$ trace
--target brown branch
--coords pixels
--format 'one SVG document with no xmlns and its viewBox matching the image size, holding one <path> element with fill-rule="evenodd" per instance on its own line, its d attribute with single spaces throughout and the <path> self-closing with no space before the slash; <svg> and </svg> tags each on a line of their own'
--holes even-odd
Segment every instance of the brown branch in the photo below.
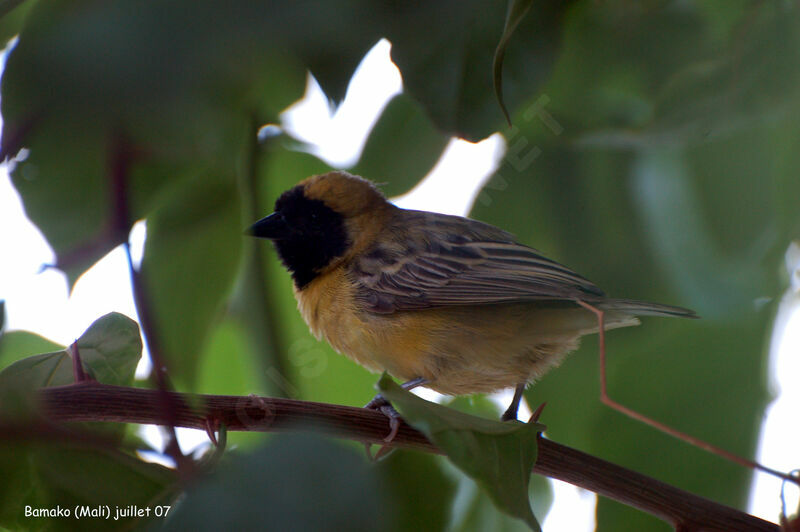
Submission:
<svg viewBox="0 0 800 532">
<path fill-rule="evenodd" d="M 733 530 L 778 531 L 777 525 L 679 489 L 662 482 L 541 437 L 538 459 L 533 472 L 564 481 L 644 511 L 665 520 L 680 530 Z M 206 430 L 208 426 L 223 423 L 229 431 L 314 431 L 367 443 L 382 444 L 388 429 L 387 419 L 381 414 L 367 409 L 322 403 L 274 398 L 183 394 L 169 392 L 174 410 L 169 418 L 177 426 Z M 93 381 L 67 386 L 42 389 L 45 414 L 53 421 L 102 421 L 150 424 L 166 424 L 161 408 L 163 404 L 159 391 L 104 385 Z M 423 434 L 402 423 L 392 444 L 396 447 L 441 453 Z"/>
</svg>

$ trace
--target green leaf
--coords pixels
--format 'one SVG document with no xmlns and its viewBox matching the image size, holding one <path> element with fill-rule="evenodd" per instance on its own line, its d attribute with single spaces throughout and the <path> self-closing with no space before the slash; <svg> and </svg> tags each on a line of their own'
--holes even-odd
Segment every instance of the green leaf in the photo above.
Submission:
<svg viewBox="0 0 800 532">
<path fill-rule="evenodd" d="M 0 440 L 0 475 L 4 480 L 0 493 L 0 526 L 16 529 L 64 529 L 75 519 L 35 519 L 25 516 L 24 507 L 41 508 L 65 507 L 74 512 L 76 505 L 108 505 L 115 515 L 117 506 L 127 509 L 131 504 L 143 506 L 169 502 L 175 479 L 174 472 L 164 467 L 143 462 L 129 455 L 106 448 L 90 450 L 64 446 L 63 442 L 37 436 L 35 423 L 40 421 L 32 412 L 37 389 L 74 383 L 71 349 L 31 356 L 17 360 L 0 372 L 0 418 L 7 420 L 15 418 L 33 424 L 31 434 L 21 445 L 14 439 Z M 142 348 L 138 326 L 133 320 L 119 313 L 110 313 L 95 321 L 76 342 L 84 366 L 89 373 L 105 384 L 130 385 Z M 43 346 L 48 347 L 53 344 L 31 333 L 15 332 L 3 337 L 0 347 L 0 355 L 6 361 Z M 97 434 L 121 437 L 126 428 L 124 424 L 104 424 L 99 432 L 95 423 L 93 428 Z M 108 524 L 105 520 L 85 519 L 83 528 L 102 529 Z M 122 523 L 133 521 L 123 518 Z"/>
<path fill-rule="evenodd" d="M 387 105 L 370 133 L 359 161 L 350 171 L 381 184 L 382 191 L 389 197 L 402 194 L 409 191 L 427 175 L 439 159 L 449 139 L 437 131 L 419 105 L 407 95 L 401 94 L 394 97 Z"/>
<path fill-rule="evenodd" d="M 56 352 L 31 356 L 17 361 L 0 371 L 0 417 L 22 419 L 30 416 L 36 409 L 36 393 L 39 388 L 49 386 L 57 386 L 74 382 L 71 359 L 67 351 Z"/>
<path fill-rule="evenodd" d="M 606 145 L 589 148 L 572 144 L 568 131 L 592 125 L 567 120 L 555 100 L 546 109 L 564 128 L 564 134 L 556 135 L 540 120 L 521 124 L 502 166 L 478 199 L 472 215 L 517 233 L 521 242 L 534 246 L 597 283 L 611 295 L 659 301 L 692 307 L 705 319 L 689 321 L 646 319 L 640 327 L 611 332 L 607 339 L 610 396 L 623 404 L 674 427 L 750 458 L 754 454 L 758 423 L 769 396 L 764 375 L 772 305 L 760 306 L 756 302 L 780 296 L 779 266 L 786 246 L 800 226 L 797 208 L 787 207 L 800 193 L 797 177 L 800 159 L 790 153 L 788 139 L 798 131 L 794 114 L 767 125 L 754 126 L 693 146 L 637 146 L 623 150 Z M 596 337 L 585 338 L 583 347 L 525 393 L 532 403 L 547 402 L 548 437 L 738 508 L 745 508 L 751 473 L 628 419 L 600 403 Z M 653 518 L 603 498 L 598 503 L 598 527 L 661 530 L 664 525 Z M 719 390 L 736 390 L 735 399 Z"/>
<path fill-rule="evenodd" d="M 142 344 L 137 323 L 120 313 L 110 313 L 96 320 L 77 341 L 81 359 L 86 371 L 101 383 L 124 386 L 132 383 L 136 367 L 141 356 Z M 66 385 L 74 382 L 72 355 L 70 349 L 31 356 L 17 360 L 0 372 L 0 395 L 3 399 L 3 414 L 14 415 L 27 411 L 36 391 L 43 387 Z M 25 349 L 45 343 L 37 338 L 23 337 L 20 342 Z M 6 338 L 3 338 L 2 349 L 6 348 Z"/>
<path fill-rule="evenodd" d="M 452 530 L 491 530 L 501 532 L 520 532 L 529 530 L 528 525 L 519 519 L 498 511 L 496 506 L 486 492 L 477 485 L 474 480 L 449 463 L 452 474 L 458 479 L 458 493 L 453 506 L 453 514 L 450 526 Z M 547 514 L 553 498 L 549 478 L 533 474 L 529 491 L 534 514 L 543 518 Z"/>
<path fill-rule="evenodd" d="M 141 354 L 142 344 L 138 324 L 123 314 L 112 312 L 96 320 L 77 341 L 81 359 L 86 369 L 101 383 L 124 386 L 131 384 Z M 74 382 L 71 349 L 31 356 L 18 360 L 7 367 L 0 374 L 0 384 L 20 379 L 25 381 L 25 385 L 35 390 L 42 387 L 66 385 Z M 23 345 L 48 345 L 36 337 L 31 339 L 23 338 Z"/>
<path fill-rule="evenodd" d="M 745 14 L 749 24 L 735 38 L 735 48 L 711 60 L 693 63 L 673 74 L 658 97 L 654 120 L 642 133 L 646 140 L 678 136 L 684 141 L 704 142 L 711 138 L 724 136 L 743 126 L 769 122 L 788 112 L 797 113 L 800 108 L 797 67 L 800 62 L 800 11 L 766 6 L 753 15 Z"/>
<path fill-rule="evenodd" d="M 95 321 L 77 341 L 81 359 L 94 375 L 99 382 L 112 385 L 127 386 L 132 383 L 142 350 L 142 341 L 137 323 L 121 313 L 112 312 Z"/>
<path fill-rule="evenodd" d="M 510 0 L 503 33 L 496 48 L 492 66 L 493 76 L 493 84 L 496 98 L 509 126 L 513 125 L 504 101 L 502 86 L 502 70 L 506 49 L 512 35 L 532 5 L 532 0 Z"/>
<path fill-rule="evenodd" d="M 500 422 L 473 416 L 426 401 L 404 390 L 385 374 L 378 383 L 379 392 L 396 407 L 410 424 L 423 432 L 450 457 L 453 463 L 474 479 L 486 490 L 499 509 L 526 522 L 534 530 L 541 530 L 531 510 L 528 495 L 528 488 L 532 468 L 536 461 L 538 447 L 537 442 L 539 433 L 546 429 L 542 424 L 532 423 Z"/>
<path fill-rule="evenodd" d="M 221 313 L 223 301 L 230 294 L 241 257 L 242 247 L 241 218 L 238 192 L 232 179 L 224 177 L 205 175 L 193 180 L 190 186 L 175 191 L 148 220 L 145 252 L 141 268 L 142 279 L 146 287 L 155 328 L 152 334 L 173 378 L 183 387 L 194 390 L 197 374 L 197 358 Z"/>
<path fill-rule="evenodd" d="M 226 318 L 215 328 L 205 348 L 196 360 L 200 368 L 198 374 L 198 386 L 204 393 L 226 395 L 248 395 L 260 390 L 262 384 L 258 378 L 258 372 L 256 366 L 256 354 L 252 350 L 247 342 L 243 329 L 238 322 L 230 318 Z"/>
<path fill-rule="evenodd" d="M 526 141 L 524 147 L 510 153 L 476 203 L 473 216 L 516 233 L 520 241 L 538 249 L 598 284 L 612 297 L 629 297 L 688 306 L 705 319 L 695 320 L 645 319 L 640 327 L 613 331 L 607 336 L 609 394 L 623 404 L 681 430 L 752 458 L 762 409 L 769 396 L 764 375 L 771 308 L 753 304 L 764 297 L 775 298 L 781 293 L 778 275 L 782 254 L 800 220 L 797 209 L 789 209 L 785 202 L 800 195 L 796 178 L 799 159 L 789 154 L 787 139 L 798 126 L 790 116 L 785 121 L 687 149 L 656 147 L 622 151 L 616 148 L 578 149 L 565 135 L 555 136 L 539 120 L 523 124 L 508 145 Z M 548 437 L 702 495 L 745 509 L 751 473 L 623 417 L 600 403 L 596 337 L 587 337 L 584 346 L 525 393 L 532 404 L 547 402 Z M 615 529 L 634 523 L 637 530 L 660 530 L 664 526 L 655 519 L 605 499 L 598 502 L 599 526 Z M 547 110 L 566 128 L 567 123 L 554 105 Z M 718 390 L 736 390 L 736 400 Z M 539 154 L 519 165 L 537 147 Z M 780 160 L 779 166 L 766 162 Z"/>
<path fill-rule="evenodd" d="M 491 78 L 494 53 L 502 34 L 506 11 L 502 2 L 472 1 L 433 2 L 396 6 L 386 12 L 386 35 L 392 43 L 392 58 L 401 70 L 406 92 L 420 102 L 440 131 L 472 141 L 480 140 L 500 129 L 504 120 L 494 96 Z M 505 60 L 505 100 L 511 110 L 537 92 L 549 76 L 558 54 L 563 20 L 571 2 L 536 2 L 515 32 L 515 46 L 508 50 Z"/>
<path fill-rule="evenodd" d="M 17 7 L 25 1 L 23 0 L 2 0 L 0 3 L 0 18 L 2 18 L 12 11 Z"/>
<path fill-rule="evenodd" d="M 322 89 L 333 105 L 337 105 L 344 99 L 351 77 L 367 52 L 382 36 L 378 22 L 381 16 L 380 11 L 374 4 L 360 0 L 346 0 L 337 2 L 308 4 L 304 2 L 287 2 L 283 8 L 295 22 L 287 32 L 292 46 L 314 76 Z M 331 24 L 331 20 L 336 20 L 336 24 Z"/>
<path fill-rule="evenodd" d="M 0 441 L 0 472 L 4 480 L 0 488 L 0 527 L 10 530 L 27 530 L 34 529 L 31 523 L 31 519 L 24 516 L 24 508 L 26 504 L 36 508 L 43 507 L 47 502 L 43 492 L 38 487 L 34 474 L 35 466 L 26 459 L 29 451 L 24 445 L 14 445 L 5 439 Z M 45 528 L 40 525 L 37 529 Z"/>
<path fill-rule="evenodd" d="M 393 502 L 395 519 L 392 523 L 386 523 L 388 529 L 397 531 L 420 530 L 443 530 L 448 529 L 457 486 L 455 481 L 446 469 L 451 469 L 443 457 L 422 452 L 398 450 L 373 465 L 381 476 L 381 482 L 386 488 Z"/>
<path fill-rule="evenodd" d="M 114 519 L 117 509 L 129 509 L 131 505 L 147 508 L 157 505 L 172 505 L 176 476 L 174 471 L 157 464 L 147 463 L 126 454 L 109 449 L 101 450 L 76 449 L 40 442 L 30 442 L 25 445 L 0 444 L 0 471 L 5 481 L 0 491 L 0 525 L 14 530 L 25 529 L 54 530 L 71 529 L 79 522 L 82 530 L 108 530 L 108 523 L 113 522 L 118 526 L 133 527 L 144 523 L 143 517 Z M 61 508 L 70 510 L 70 517 L 37 518 L 25 517 L 25 506 L 33 508 Z M 76 506 L 94 508 L 107 506 L 111 513 L 109 519 L 93 518 L 75 519 Z"/>
<path fill-rule="evenodd" d="M 302 95 L 306 70 L 277 43 L 287 32 L 270 32 L 269 27 L 281 24 L 275 13 L 261 5 L 243 2 L 222 11 L 210 2 L 149 3 L 139 6 L 121 0 L 75 8 L 73 1 L 37 2 L 7 62 L 2 84 L 3 154 L 11 157 L 24 147 L 28 151 L 12 170 L 14 185 L 20 193 L 28 216 L 42 231 L 57 255 L 57 265 L 67 273 L 71 283 L 99 258 L 127 239 L 131 224 L 150 215 L 176 188 L 192 185 L 192 179 L 212 173 L 234 180 L 238 157 L 245 142 L 245 116 L 257 115 L 260 121 L 276 121 L 281 110 Z M 186 23 L 186 13 L 191 13 L 191 24 Z M 103 54 L 86 52 L 103 49 Z"/>
<path fill-rule="evenodd" d="M 280 435 L 256 451 L 246 454 L 228 453 L 214 473 L 192 487 L 164 525 L 165 530 L 214 529 L 254 530 L 264 528 L 266 523 L 274 530 L 372 530 L 392 524 L 394 516 L 377 472 L 352 450 L 330 441 L 306 435 Z M 253 504 L 252 494 L 259 494 L 259 504 Z"/>
<path fill-rule="evenodd" d="M 43 131 L 31 145 L 31 153 L 11 170 L 12 182 L 22 198 L 26 214 L 44 234 L 56 253 L 58 266 L 69 276 L 71 284 L 99 258 L 124 241 L 126 234 L 114 234 L 107 230 L 112 224 L 106 202 L 110 194 L 108 182 L 104 180 L 104 142 L 96 127 L 88 127 L 75 131 L 53 127 Z M 5 130 L 4 139 L 10 134 Z"/>
<path fill-rule="evenodd" d="M 214 328 L 206 346 L 196 360 L 198 371 L 197 389 L 207 394 L 234 395 L 245 396 L 255 393 L 263 393 L 264 384 L 260 369 L 259 359 L 261 354 L 254 350 L 240 321 L 229 316 Z M 250 447 L 263 441 L 263 435 L 252 432 L 229 432 L 227 437 L 230 446 L 246 445 Z"/>
<path fill-rule="evenodd" d="M 738 129 L 779 120 L 788 113 L 797 113 L 800 102 L 797 79 L 798 45 L 800 38 L 800 12 L 793 6 L 772 2 L 752 8 L 746 1 L 731 1 L 722 4 L 711 2 L 680 9 L 663 3 L 646 10 L 632 10 L 618 1 L 602 10 L 589 4 L 582 4 L 574 11 L 561 56 L 553 78 L 544 91 L 555 103 L 562 117 L 575 121 L 568 134 L 588 145 L 614 148 L 675 145 L 684 143 L 699 144 L 728 135 Z"/>
<path fill-rule="evenodd" d="M 0 46 L 5 47 L 10 39 L 19 33 L 24 23 L 26 17 L 31 8 L 35 4 L 35 0 L 3 0 L 0 4 Z"/>
</svg>

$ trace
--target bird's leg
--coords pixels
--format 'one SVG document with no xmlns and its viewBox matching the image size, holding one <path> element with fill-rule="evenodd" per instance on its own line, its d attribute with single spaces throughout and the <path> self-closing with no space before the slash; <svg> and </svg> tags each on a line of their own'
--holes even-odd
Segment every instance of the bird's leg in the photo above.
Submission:
<svg viewBox="0 0 800 532">
<path fill-rule="evenodd" d="M 507 410 L 502 414 L 501 419 L 502 421 L 517 420 L 518 418 L 518 410 L 520 402 L 522 398 L 526 383 L 521 383 L 516 386 L 513 398 Z"/>
<path fill-rule="evenodd" d="M 759 470 L 800 485 L 797 477 L 767 467 L 757 462 L 739 456 L 705 441 L 673 428 L 625 406 L 610 398 L 607 392 L 606 360 L 605 341 L 604 312 L 590 304 L 580 300 L 575 300 L 577 304 L 594 313 L 597 317 L 599 329 L 599 345 L 600 379 L 601 383 L 600 398 L 603 403 L 615 410 L 631 418 L 646 424 L 660 431 L 706 451 L 748 468 Z"/>
<path fill-rule="evenodd" d="M 384 442 L 389 443 L 394 439 L 399 429 L 401 417 L 399 413 L 381 394 L 377 394 L 370 402 L 366 404 L 364 408 L 380 411 L 389 419 L 390 428 L 390 432 L 384 440 Z M 401 387 L 406 390 L 410 390 L 427 382 L 426 378 L 418 377 L 401 384 Z"/>
</svg>

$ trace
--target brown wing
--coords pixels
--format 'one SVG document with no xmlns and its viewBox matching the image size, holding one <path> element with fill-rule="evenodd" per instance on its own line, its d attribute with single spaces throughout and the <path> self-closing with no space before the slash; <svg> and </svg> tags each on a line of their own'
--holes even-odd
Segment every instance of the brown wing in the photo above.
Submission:
<svg viewBox="0 0 800 532">
<path fill-rule="evenodd" d="M 513 235 L 483 223 L 459 217 L 416 211 L 403 211 L 403 224 L 387 228 L 395 236 L 370 249 L 351 265 L 350 272 L 358 286 L 358 297 L 369 310 L 380 313 L 458 305 L 466 305 L 545 300 L 600 299 L 605 295 L 597 286 L 569 269 L 539 254 L 536 250 L 514 242 Z"/>
</svg>

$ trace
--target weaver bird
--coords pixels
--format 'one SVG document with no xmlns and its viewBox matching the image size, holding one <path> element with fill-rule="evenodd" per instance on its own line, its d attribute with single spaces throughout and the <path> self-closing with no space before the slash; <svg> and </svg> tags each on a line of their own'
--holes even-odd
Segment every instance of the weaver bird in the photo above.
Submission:
<svg viewBox="0 0 800 532">
<path fill-rule="evenodd" d="M 404 381 L 407 389 L 421 385 L 450 396 L 515 388 L 514 399 L 502 419 L 515 419 L 524 387 L 540 377 L 578 347 L 580 336 L 599 332 L 599 321 L 593 312 L 602 311 L 606 329 L 637 325 L 639 315 L 694 317 L 692 310 L 648 302 L 610 298 L 589 280 L 517 241 L 512 234 L 490 225 L 462 217 L 399 208 L 389 202 L 371 182 L 341 171 L 310 177 L 281 195 L 275 203 L 275 212 L 251 226 L 250 234 L 272 240 L 282 261 L 292 275 L 298 308 L 313 334 L 371 371 L 386 372 Z"/>
</svg>

